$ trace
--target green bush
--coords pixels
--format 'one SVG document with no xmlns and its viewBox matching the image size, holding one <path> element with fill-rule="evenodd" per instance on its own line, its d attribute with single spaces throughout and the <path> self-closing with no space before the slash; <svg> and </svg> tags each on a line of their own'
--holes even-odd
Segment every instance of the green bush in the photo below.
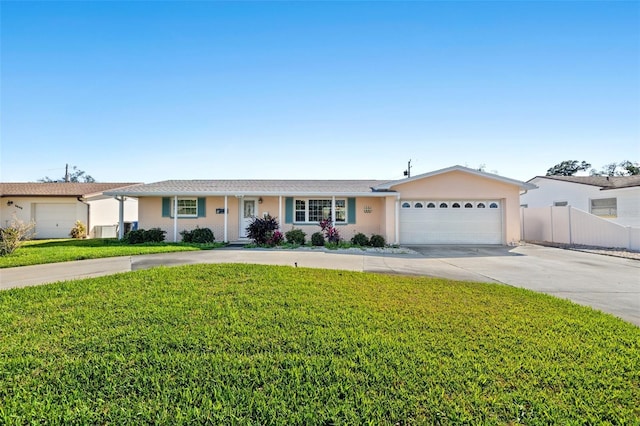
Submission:
<svg viewBox="0 0 640 426">
<path fill-rule="evenodd" d="M 190 231 L 184 229 L 180 234 L 182 237 L 182 241 L 186 243 L 195 243 L 202 244 L 213 243 L 215 240 L 213 232 L 210 228 L 201 228 L 197 227 L 197 228 Z"/>
<path fill-rule="evenodd" d="M 320 232 L 314 232 L 311 237 L 311 241 L 313 246 L 324 246 L 325 242 L 325 240 L 324 235 Z"/>
<path fill-rule="evenodd" d="M 255 217 L 246 229 L 248 238 L 250 238 L 256 245 L 267 245 L 267 242 L 273 237 L 274 231 L 278 231 L 279 225 L 277 219 L 268 215 L 263 218 Z"/>
<path fill-rule="evenodd" d="M 306 233 L 304 232 L 300 229 L 293 229 L 285 233 L 286 238 L 287 242 L 291 244 L 304 245 L 306 241 Z"/>
<path fill-rule="evenodd" d="M 73 238 L 78 239 L 83 239 L 87 237 L 87 228 L 85 224 L 79 220 L 77 220 L 74 226 L 71 230 L 69 235 Z"/>
<path fill-rule="evenodd" d="M 159 228 L 152 228 L 148 230 L 142 229 L 131 231 L 123 238 L 130 244 L 140 244 L 150 242 L 163 242 L 165 238 L 166 231 L 162 230 Z"/>
<path fill-rule="evenodd" d="M 370 241 L 370 245 L 374 247 L 384 247 L 386 243 L 384 237 L 380 235 L 376 234 L 375 234 L 371 236 Z"/>
<path fill-rule="evenodd" d="M 351 239 L 351 243 L 358 246 L 367 246 L 370 244 L 369 239 L 365 234 L 361 233 L 358 233 L 354 235 L 355 236 Z"/>
</svg>

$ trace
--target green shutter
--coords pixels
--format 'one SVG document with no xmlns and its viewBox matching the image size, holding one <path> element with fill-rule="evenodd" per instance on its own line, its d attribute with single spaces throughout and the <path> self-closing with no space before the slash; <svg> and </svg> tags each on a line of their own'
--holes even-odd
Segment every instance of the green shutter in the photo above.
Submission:
<svg viewBox="0 0 640 426">
<path fill-rule="evenodd" d="M 162 200 L 162 217 L 171 217 L 171 199 L 168 197 L 163 197 Z"/>
<path fill-rule="evenodd" d="M 293 198 L 291 197 L 286 197 L 285 200 L 285 223 L 293 223 Z"/>
<path fill-rule="evenodd" d="M 198 213 L 198 217 L 206 217 L 206 198 L 198 198 L 197 201 Z"/>
<path fill-rule="evenodd" d="M 347 220 L 348 224 L 355 224 L 356 222 L 356 199 L 354 198 L 348 198 L 347 201 Z"/>
</svg>

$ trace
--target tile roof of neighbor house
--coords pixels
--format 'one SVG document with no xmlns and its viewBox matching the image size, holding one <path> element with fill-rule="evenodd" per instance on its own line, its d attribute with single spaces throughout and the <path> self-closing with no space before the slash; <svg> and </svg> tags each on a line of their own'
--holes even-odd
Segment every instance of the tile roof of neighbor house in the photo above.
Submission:
<svg viewBox="0 0 640 426">
<path fill-rule="evenodd" d="M 640 175 L 635 175 L 633 176 L 538 176 L 532 179 L 547 179 L 594 186 L 597 186 L 604 190 L 640 186 Z"/>
<path fill-rule="evenodd" d="M 270 194 L 278 195 L 291 194 L 357 194 L 372 193 L 372 187 L 388 182 L 377 180 L 169 180 L 119 189 L 115 191 L 108 191 L 108 194 L 116 195 L 143 196 L 196 195 L 235 195 L 247 195 Z"/>
<path fill-rule="evenodd" d="M 13 196 L 66 196 L 81 197 L 98 194 L 108 190 L 112 190 L 139 184 L 140 183 L 88 183 L 60 182 L 44 183 L 41 182 L 37 183 L 0 183 L 0 197 Z"/>
</svg>

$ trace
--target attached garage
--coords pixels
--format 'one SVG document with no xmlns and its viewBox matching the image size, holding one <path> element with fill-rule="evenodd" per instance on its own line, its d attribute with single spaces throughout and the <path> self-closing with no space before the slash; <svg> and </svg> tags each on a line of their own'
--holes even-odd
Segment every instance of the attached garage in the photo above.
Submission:
<svg viewBox="0 0 640 426">
<path fill-rule="evenodd" d="M 76 204 L 50 203 L 36 203 L 34 206 L 34 215 L 36 226 L 35 230 L 36 234 L 36 238 L 40 239 L 59 238 L 69 238 L 69 234 L 75 223 L 76 211 Z"/>
<path fill-rule="evenodd" d="M 503 212 L 500 200 L 400 200 L 400 244 L 503 244 Z"/>
</svg>

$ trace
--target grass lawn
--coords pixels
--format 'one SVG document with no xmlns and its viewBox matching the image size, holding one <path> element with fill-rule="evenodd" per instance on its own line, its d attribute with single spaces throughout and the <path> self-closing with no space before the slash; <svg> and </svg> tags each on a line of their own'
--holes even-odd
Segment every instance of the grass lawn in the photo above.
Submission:
<svg viewBox="0 0 640 426">
<path fill-rule="evenodd" d="M 111 276 L 0 292 L 0 424 L 285 424 L 638 424 L 640 418 L 640 328 L 611 316 L 556 298 L 506 286 L 420 278 L 272 266 L 238 265 L 194 265 L 174 268 L 159 268 Z"/>
<path fill-rule="evenodd" d="M 222 243 L 204 244 L 164 243 L 151 243 L 131 245 L 116 239 L 63 239 L 61 240 L 38 240 L 30 241 L 10 255 L 0 257 L 0 268 L 14 267 L 21 266 L 98 258 L 135 255 L 170 252 L 209 249 L 222 246 Z"/>
</svg>

